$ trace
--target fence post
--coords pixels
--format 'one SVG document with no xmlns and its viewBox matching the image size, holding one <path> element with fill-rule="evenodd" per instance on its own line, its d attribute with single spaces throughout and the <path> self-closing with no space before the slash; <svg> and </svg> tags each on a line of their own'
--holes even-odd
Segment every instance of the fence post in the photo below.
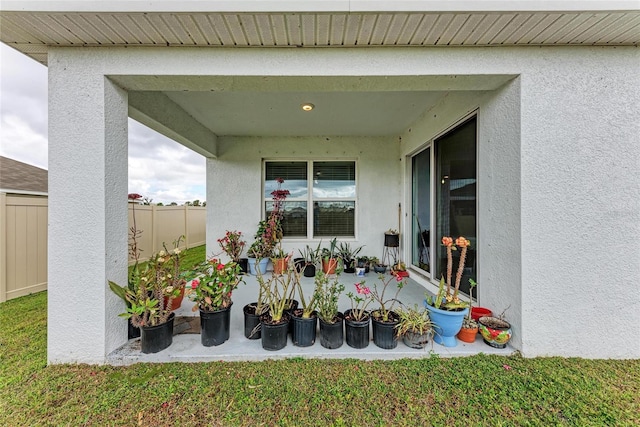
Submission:
<svg viewBox="0 0 640 427">
<path fill-rule="evenodd" d="M 7 299 L 7 269 L 6 260 L 7 256 L 6 249 L 7 245 L 6 238 L 7 214 L 6 213 L 6 193 L 0 193 L 0 302 L 5 302 Z"/>
<path fill-rule="evenodd" d="M 189 205 L 185 204 L 184 208 L 184 213 L 185 233 L 185 249 L 189 249 L 190 245 L 189 244 L 189 222 L 188 217 Z"/>
<path fill-rule="evenodd" d="M 152 235 L 150 256 L 158 251 L 156 248 L 157 238 L 157 234 L 156 229 L 157 225 L 156 212 L 156 205 L 151 205 L 151 224 L 150 226 Z"/>
</svg>

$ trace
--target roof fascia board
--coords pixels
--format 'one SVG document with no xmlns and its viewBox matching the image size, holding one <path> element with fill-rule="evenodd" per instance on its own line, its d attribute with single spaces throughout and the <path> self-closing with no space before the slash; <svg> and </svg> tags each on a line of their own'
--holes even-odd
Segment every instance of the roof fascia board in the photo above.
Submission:
<svg viewBox="0 0 640 427">
<path fill-rule="evenodd" d="M 112 0 L 108 2 L 100 0 L 65 0 L 57 1 L 35 0 L 5 0 L 0 3 L 0 11 L 56 12 L 110 12 L 114 13 L 151 12 L 234 12 L 238 13 L 301 12 L 333 12 L 337 13 L 362 12 L 545 12 L 612 11 L 631 11 L 640 10 L 640 0 L 462 0 L 305 0 L 215 0 L 211 1 L 193 0 Z"/>
</svg>

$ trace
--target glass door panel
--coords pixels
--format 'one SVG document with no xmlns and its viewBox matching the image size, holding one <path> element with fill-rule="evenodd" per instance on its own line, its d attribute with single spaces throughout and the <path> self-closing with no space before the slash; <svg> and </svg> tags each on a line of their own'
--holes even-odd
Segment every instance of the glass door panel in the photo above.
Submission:
<svg viewBox="0 0 640 427">
<path fill-rule="evenodd" d="M 437 233 L 435 243 L 436 247 L 435 278 L 439 279 L 446 274 L 446 266 L 447 260 L 445 248 L 441 244 L 442 236 L 451 236 L 455 239 L 461 235 L 471 241 L 471 246 L 468 251 L 464 270 L 460 285 L 460 291 L 469 294 L 469 278 L 476 279 L 477 238 L 476 219 L 477 206 L 476 193 L 477 172 L 476 167 L 476 118 L 474 117 L 443 136 L 434 141 L 436 176 L 436 227 Z M 459 261 L 459 251 L 453 251 L 453 272 L 451 281 L 453 286 Z"/>
<path fill-rule="evenodd" d="M 412 158 L 412 229 L 411 264 L 427 272 L 431 272 L 430 230 L 431 216 L 430 196 L 431 194 L 430 188 L 431 176 L 430 171 L 431 149 L 427 148 Z"/>
</svg>

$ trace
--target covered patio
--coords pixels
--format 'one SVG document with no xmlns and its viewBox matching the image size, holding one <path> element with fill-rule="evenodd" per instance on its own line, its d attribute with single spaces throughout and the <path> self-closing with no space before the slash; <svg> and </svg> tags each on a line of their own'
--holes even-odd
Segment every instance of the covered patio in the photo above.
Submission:
<svg viewBox="0 0 640 427">
<path fill-rule="evenodd" d="M 250 238 L 266 214 L 270 176 L 278 162 L 302 167 L 306 191 L 290 199 L 306 209 L 304 227 L 282 241 L 287 253 L 335 236 L 380 257 L 382 232 L 397 227 L 402 236 L 399 257 L 408 264 L 414 289 L 402 301 L 421 303 L 424 290 L 435 291 L 442 269 L 442 253 L 427 265 L 416 242 L 428 229 L 430 241 L 421 244 L 436 249 L 442 236 L 463 234 L 473 242 L 473 270 L 479 304 L 506 315 L 513 328 L 512 347 L 528 357 L 547 355 L 626 358 L 640 357 L 640 331 L 621 328 L 612 333 L 609 324 L 635 325 L 640 315 L 636 284 L 640 273 L 640 262 L 619 253 L 622 242 L 637 241 L 640 233 L 638 125 L 640 13 L 636 2 L 550 2 L 408 1 L 211 2 L 170 0 L 145 2 L 74 2 L 4 1 L 1 7 L 2 40 L 49 67 L 49 138 L 48 363 L 128 363 L 146 359 L 117 351 L 126 341 L 126 322 L 118 317 L 123 303 L 109 289 L 106 282 L 127 283 L 127 122 L 130 117 L 207 157 L 207 253 L 215 253 L 224 230 L 241 230 Z M 249 347 L 262 357 L 279 357 L 244 339 L 237 328 L 224 348 L 202 351 L 195 336 L 180 335 L 166 357 L 184 360 L 246 356 Z M 314 209 L 336 201 L 349 208 L 349 227 L 335 232 L 316 228 Z M 348 164 L 351 193 L 315 194 L 315 184 L 329 162 L 334 169 Z M 233 327 L 240 328 L 241 306 L 253 299 L 251 279 L 238 293 L 233 312 Z M 379 353 L 428 356 L 428 352 L 406 351 L 400 348 Z M 302 352 L 325 357 L 318 344 Z M 345 348 L 325 355 L 356 355 Z M 607 321 L 593 322 L 593 313 L 604 313 Z M 308 102 L 316 106 L 311 112 L 299 108 Z M 79 194 L 88 210 L 77 210 Z M 476 343 L 473 351 L 487 351 L 489 347 Z M 622 344 L 602 347 L 603 339 Z"/>
<path fill-rule="evenodd" d="M 177 320 L 175 324 L 173 344 L 167 349 L 155 354 L 144 354 L 140 352 L 140 338 L 133 339 L 107 355 L 107 363 L 114 365 L 128 365 L 141 362 L 195 362 L 218 361 L 254 361 L 300 357 L 305 358 L 350 358 L 370 360 L 383 360 L 407 358 L 444 357 L 462 357 L 481 353 L 490 354 L 509 355 L 515 352 L 515 348 L 496 349 L 485 344 L 478 333 L 475 343 L 465 343 L 458 340 L 457 347 L 445 347 L 430 340 L 425 349 L 415 349 L 407 347 L 400 338 L 395 349 L 381 349 L 372 342 L 364 349 L 351 348 L 345 342 L 339 349 L 327 349 L 321 346 L 319 337 L 311 347 L 298 347 L 293 345 L 290 336 L 286 347 L 277 351 L 263 350 L 260 339 L 253 340 L 245 339 L 242 307 L 255 301 L 258 290 L 258 286 L 255 276 L 244 275 L 245 284 L 240 286 L 233 294 L 234 303 L 231 312 L 230 339 L 220 346 L 206 347 L 202 346 L 199 333 L 183 333 L 189 327 L 180 317 L 185 316 L 199 322 L 198 313 L 191 310 L 193 303 L 185 296 L 181 306 L 176 312 Z M 404 304 L 410 306 L 417 303 L 420 307 L 425 296 L 425 288 L 409 278 L 397 298 Z M 351 274 L 342 273 L 339 280 L 346 288 L 339 301 L 339 309 L 343 311 L 350 308 L 350 301 L 345 294 L 354 289 L 354 284 L 363 280 Z M 311 295 L 314 287 L 313 278 L 301 277 L 303 289 L 306 296 Z M 377 274 L 369 272 L 364 279 L 369 287 L 380 281 Z M 389 290 L 394 291 L 395 284 L 391 282 Z"/>
</svg>

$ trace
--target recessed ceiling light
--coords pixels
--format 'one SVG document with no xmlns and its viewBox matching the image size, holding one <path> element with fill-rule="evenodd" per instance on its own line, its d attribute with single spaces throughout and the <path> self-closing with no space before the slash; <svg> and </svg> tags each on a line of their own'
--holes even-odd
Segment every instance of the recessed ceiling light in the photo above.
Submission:
<svg viewBox="0 0 640 427">
<path fill-rule="evenodd" d="M 303 111 L 312 111 L 314 108 L 315 107 L 314 104 L 310 103 L 305 103 L 300 105 Z"/>
</svg>

